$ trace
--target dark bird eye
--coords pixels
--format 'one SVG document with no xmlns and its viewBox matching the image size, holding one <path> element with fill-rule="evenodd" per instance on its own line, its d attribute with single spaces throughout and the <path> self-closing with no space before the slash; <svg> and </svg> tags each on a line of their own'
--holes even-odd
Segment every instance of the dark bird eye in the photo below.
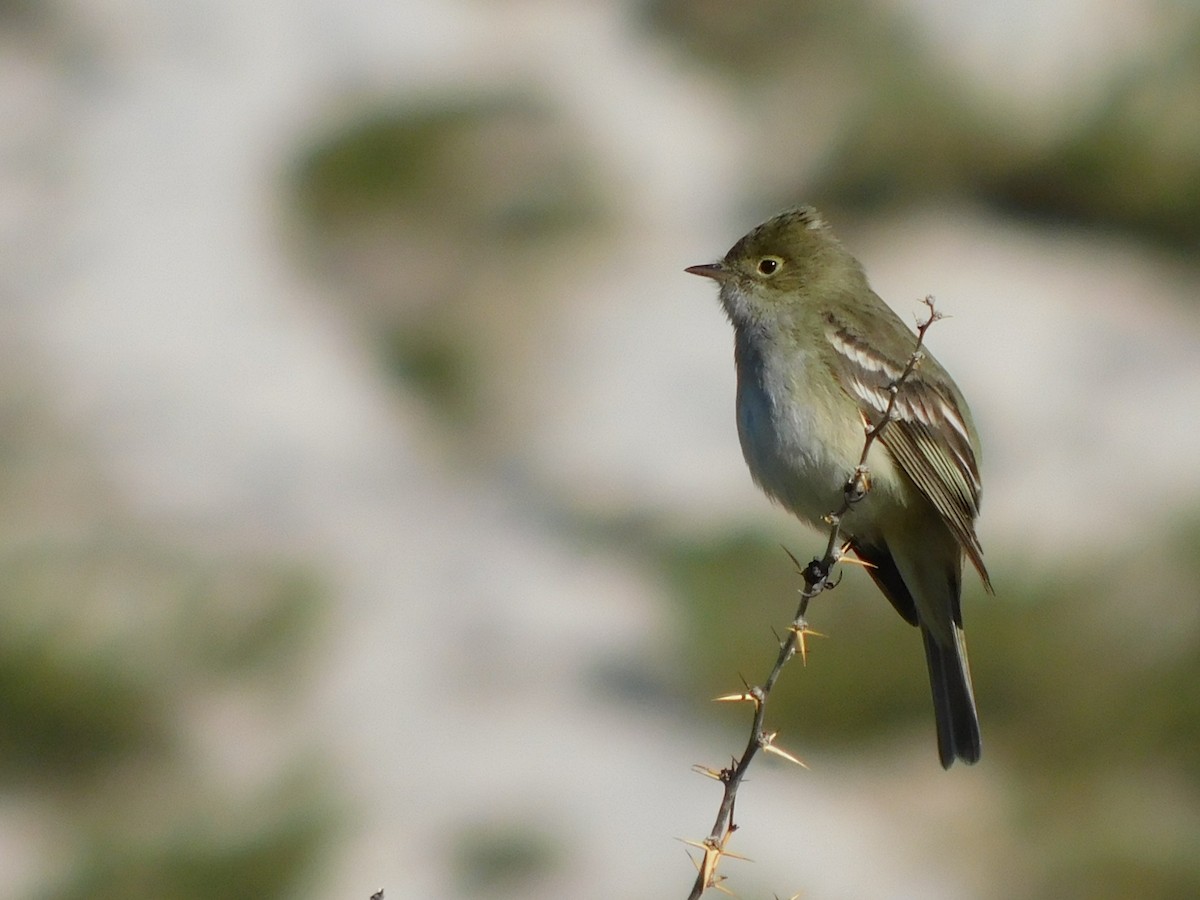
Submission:
<svg viewBox="0 0 1200 900">
<path fill-rule="evenodd" d="M 760 260 L 757 267 L 758 272 L 763 275 L 768 276 L 773 275 L 778 269 L 780 265 L 780 259 L 773 257 L 767 257 Z"/>
</svg>

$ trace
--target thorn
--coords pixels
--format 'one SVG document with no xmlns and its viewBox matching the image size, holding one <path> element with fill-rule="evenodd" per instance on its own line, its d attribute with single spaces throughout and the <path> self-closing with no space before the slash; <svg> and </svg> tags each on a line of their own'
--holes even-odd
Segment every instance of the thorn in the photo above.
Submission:
<svg viewBox="0 0 1200 900">
<path fill-rule="evenodd" d="M 724 695 L 713 698 L 712 702 L 752 702 L 757 705 L 759 701 L 757 697 L 751 692 L 747 691 L 742 693 Z"/>
<path fill-rule="evenodd" d="M 704 843 L 704 855 L 700 869 L 703 884 L 707 887 L 716 885 L 716 871 L 722 854 L 721 849 L 709 840 Z"/>
<path fill-rule="evenodd" d="M 825 635 L 809 628 L 806 622 L 798 622 L 789 627 L 789 631 L 795 635 L 797 647 L 802 659 L 802 665 L 807 666 L 807 644 L 806 640 L 808 636 L 825 637 Z"/>
<path fill-rule="evenodd" d="M 754 704 L 757 709 L 764 700 L 762 689 L 756 686 L 752 686 L 746 685 L 746 690 L 743 692 L 724 695 L 713 698 L 713 702 L 750 702 Z"/>
<path fill-rule="evenodd" d="M 775 754 L 805 769 L 810 768 L 802 760 L 774 745 L 774 741 L 779 732 L 773 732 L 761 736 L 759 743 L 764 752 Z"/>
<path fill-rule="evenodd" d="M 705 889 L 716 886 L 716 869 L 721 853 L 709 838 L 702 842 L 678 838 L 676 838 L 686 845 L 702 850 L 703 854 L 702 858 L 698 862 L 690 853 L 686 855 L 700 874 L 702 883 Z"/>
<path fill-rule="evenodd" d="M 719 882 L 715 882 L 710 886 L 714 889 L 731 897 L 737 897 L 737 895 L 729 889 L 725 887 Z M 726 876 L 721 876 L 720 881 L 724 881 Z"/>
<path fill-rule="evenodd" d="M 839 557 L 839 562 L 844 564 L 855 565 L 865 568 L 871 569 L 878 568 L 872 563 L 855 556 L 845 556 L 843 557 Z M 845 552 L 845 548 L 843 548 L 843 553 Z"/>
<path fill-rule="evenodd" d="M 803 624 L 791 626 L 789 630 L 795 637 L 796 647 L 800 654 L 803 666 L 807 667 L 807 637 L 808 633 L 807 625 Z"/>
<path fill-rule="evenodd" d="M 727 857 L 743 861 L 752 862 L 749 858 L 725 849 L 727 844 L 735 829 L 731 824 L 719 841 L 710 836 L 702 841 L 676 838 L 686 845 L 702 850 L 704 855 L 699 862 L 689 853 L 688 857 L 701 875 L 702 883 L 706 889 L 711 887 L 733 896 L 727 889 L 721 887 L 721 882 L 725 881 L 725 876 L 719 875 L 717 869 L 722 858 Z"/>
<path fill-rule="evenodd" d="M 797 757 L 773 745 L 768 745 L 763 748 L 765 752 L 773 753 L 795 764 L 804 769 L 809 769 L 809 766 Z"/>
<path fill-rule="evenodd" d="M 723 782 L 727 780 L 725 773 L 726 770 L 716 770 L 699 764 L 695 764 L 691 767 L 693 772 L 709 777 L 715 780 Z"/>
<path fill-rule="evenodd" d="M 726 850 L 721 850 L 722 856 L 741 861 L 749 862 L 753 862 L 753 860 L 742 855 Z"/>
<path fill-rule="evenodd" d="M 739 672 L 739 680 L 741 680 L 745 689 L 744 693 L 724 695 L 714 698 L 712 702 L 753 702 L 757 705 L 763 700 L 761 688 L 752 685 Z"/>
</svg>

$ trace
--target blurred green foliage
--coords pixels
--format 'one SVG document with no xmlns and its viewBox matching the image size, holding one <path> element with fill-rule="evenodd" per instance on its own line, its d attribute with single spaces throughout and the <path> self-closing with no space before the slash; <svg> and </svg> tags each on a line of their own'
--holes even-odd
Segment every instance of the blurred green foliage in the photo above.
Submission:
<svg viewBox="0 0 1200 900">
<path fill-rule="evenodd" d="M 797 732 L 835 748 L 889 740 L 932 713 L 918 633 L 901 620 L 863 574 L 847 567 L 842 585 L 816 600 L 809 615 L 818 631 L 838 638 L 811 637 L 811 654 L 820 661 L 820 679 L 794 675 L 782 681 L 772 702 L 772 714 L 801 725 Z M 739 676 L 752 683 L 763 679 L 773 662 L 778 643 L 771 628 L 782 634 L 794 614 L 802 581 L 781 546 L 760 534 L 744 533 L 702 542 L 669 542 L 661 548 L 660 564 L 679 602 L 686 633 L 688 684 L 698 684 L 697 700 L 737 690 Z M 796 557 L 806 562 L 799 547 Z"/>
<path fill-rule="evenodd" d="M 1173 45 L 1135 69 L 1118 73 L 1103 103 L 1057 143 L 999 175 L 986 191 L 998 204 L 1023 213 L 1134 234 L 1176 249 L 1200 250 L 1200 112 L 1200 15 L 1199 11 L 1173 35 Z"/>
<path fill-rule="evenodd" d="M 462 828 L 454 837 L 450 855 L 459 884 L 458 889 L 462 896 L 523 896 L 530 887 L 544 881 L 564 862 L 565 851 L 561 840 L 546 830 L 546 825 L 536 817 L 526 818 L 515 816 L 501 821 L 473 823 Z"/>
<path fill-rule="evenodd" d="M 536 314 L 543 299 L 537 283 L 564 241 L 598 219 L 600 204 L 591 173 L 590 158 L 577 135 L 550 104 L 531 93 L 515 88 L 491 93 L 461 94 L 366 106 L 356 115 L 321 132 L 300 152 L 287 175 L 304 261 L 337 286 L 346 302 L 354 305 L 386 370 L 453 426 L 466 427 L 504 407 L 486 382 L 488 361 L 516 343 L 497 332 L 510 328 L 519 339 L 525 317 Z"/>
<path fill-rule="evenodd" d="M 128 758 L 163 752 L 168 742 L 167 711 L 162 706 L 162 697 L 122 668 L 120 659 L 110 655 L 63 652 L 51 634 L 24 634 L 6 627 L 0 640 L 0 779 L 9 786 L 26 786 L 35 780 L 60 786 L 94 779 Z"/>
<path fill-rule="evenodd" d="M 164 900 L 209 900 L 213 898 L 279 898 L 301 895 L 303 877 L 311 873 L 329 834 L 329 815 L 324 805 L 314 799 L 311 787 L 299 785 L 286 800 L 254 796 L 230 803 L 209 827 L 183 823 L 165 833 L 149 836 L 125 832 L 119 820 L 99 823 L 78 842 L 76 853 L 77 863 L 61 885 L 38 895 L 46 900 L 128 900 L 132 898 L 160 898 Z"/>
<path fill-rule="evenodd" d="M 422 102 L 368 109 L 350 122 L 317 138 L 300 156 L 290 176 L 299 212 L 307 226 L 320 230 L 336 228 L 371 218 L 413 217 L 412 226 L 427 229 L 450 226 L 460 230 L 459 236 L 478 240 L 535 236 L 575 222 L 590 209 L 582 158 L 570 152 L 553 109 L 524 92 L 512 91 L 486 95 L 456 95 Z"/>
<path fill-rule="evenodd" d="M 768 196 L 749 197 L 756 205 L 812 202 L 827 209 L 879 209 L 890 205 L 974 192 L 980 179 L 1006 167 L 1022 146 L 1013 141 L 998 110 L 974 94 L 965 80 L 952 76 L 947 63 L 928 51 L 915 23 L 896 7 L 866 0 L 790 3 L 785 0 L 751 0 L 739 4 L 653 0 L 643 6 L 651 27 L 736 85 L 743 105 L 756 113 L 764 156 L 753 161 Z M 798 144 L 819 152 L 816 164 L 802 164 Z"/>
<path fill-rule="evenodd" d="M 448 420 L 456 424 L 467 424 L 475 419 L 481 402 L 479 381 L 483 376 L 477 355 L 467 340 L 435 322 L 419 322 L 406 327 L 384 328 L 378 340 L 380 359 L 389 375 L 402 382 L 425 399 Z"/>
<path fill-rule="evenodd" d="M 747 108 L 755 109 L 769 157 L 754 161 L 771 196 L 750 198 L 756 203 L 810 201 L 829 209 L 874 211 L 889 206 L 957 196 L 1020 215 L 1121 232 L 1176 250 L 1193 251 L 1200 245 L 1200 55 L 1200 9 L 1193 4 L 1168 5 L 1159 11 L 1165 44 L 1130 69 L 1116 70 L 1100 104 L 1061 118 L 1058 132 L 1046 139 L 1035 99 L 1006 102 L 955 71 L 949 61 L 932 49 L 900 7 L 867 0 L 790 3 L 780 0 L 751 0 L 735 4 L 714 1 L 649 0 L 642 7 L 645 20 L 659 34 L 738 87 Z M 796 159 L 789 177 L 786 141 L 815 139 L 823 143 L 819 165 L 807 168 Z M 788 122 L 783 145 L 766 137 Z"/>
<path fill-rule="evenodd" d="M 238 702 L 235 697 L 285 697 L 284 685 L 297 674 L 322 602 L 311 577 L 277 563 L 227 559 L 201 560 L 175 549 L 159 550 L 152 538 L 131 535 L 120 544 L 108 533 L 89 542 L 0 549 L 0 786 L 6 792 L 49 802 L 46 813 L 60 839 L 55 856 L 64 864 L 38 896 L 51 900 L 74 898 L 262 898 L 291 896 L 330 834 L 329 803 L 317 768 L 282 792 L 268 784 L 239 787 L 212 782 L 193 746 L 191 711 L 207 702 Z"/>
<path fill-rule="evenodd" d="M 897 28 L 897 19 L 867 0 L 809 0 L 799 3 L 788 0 L 745 0 L 736 4 L 721 0 L 647 0 L 640 5 L 641 18 L 650 30 L 679 44 L 698 61 L 749 86 L 785 76 L 821 56 L 823 47 L 838 47 L 843 53 L 868 45 L 909 46 L 912 35 Z M 819 73 L 810 70 L 810 78 Z"/>
<path fill-rule="evenodd" d="M 36 826 L 29 831 L 54 837 L 40 863 L 47 868 L 27 895 L 49 900 L 112 898 L 152 900 L 296 897 L 333 834 L 333 803 L 317 746 L 274 758 L 263 749 L 300 684 L 326 601 L 318 580 L 307 568 L 266 554 L 208 551 L 161 532 L 151 533 L 110 496 L 82 449 L 48 422 L 34 398 L 20 394 L 9 379 L 9 393 L 0 394 L 0 739 L 0 793 Z M 216 747 L 245 763 L 231 769 L 213 755 Z"/>
</svg>

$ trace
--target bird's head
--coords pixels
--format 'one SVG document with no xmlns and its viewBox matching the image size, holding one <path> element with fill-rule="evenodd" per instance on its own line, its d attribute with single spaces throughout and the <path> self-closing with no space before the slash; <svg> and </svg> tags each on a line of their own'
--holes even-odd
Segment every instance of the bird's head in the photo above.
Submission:
<svg viewBox="0 0 1200 900">
<path fill-rule="evenodd" d="M 714 279 L 720 285 L 720 301 L 735 327 L 752 327 L 772 322 L 794 321 L 799 307 L 806 299 L 823 290 L 838 290 L 862 278 L 861 267 L 836 239 L 817 211 L 810 207 L 799 207 L 779 214 L 743 236 L 719 262 L 688 267 L 685 272 Z"/>
</svg>

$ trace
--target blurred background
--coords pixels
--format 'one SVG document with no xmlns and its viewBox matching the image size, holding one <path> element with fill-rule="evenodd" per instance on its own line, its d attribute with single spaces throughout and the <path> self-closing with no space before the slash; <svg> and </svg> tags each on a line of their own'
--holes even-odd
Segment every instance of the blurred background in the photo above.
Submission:
<svg viewBox="0 0 1200 900">
<path fill-rule="evenodd" d="M 1200 4 L 1178 0 L 957 3 L 946 0 L 364 0 L 135 2 L 131 0 L 0 0 L 0 896 L 18 898 L 359 898 L 655 898 L 686 895 L 694 874 L 680 842 L 709 832 L 720 790 L 689 767 L 724 765 L 744 744 L 748 710 L 708 702 L 768 670 L 800 585 L 780 544 L 807 560 L 821 542 L 759 496 L 742 464 L 734 430 L 731 336 L 710 286 L 681 272 L 718 257 L 751 225 L 798 201 L 818 204 L 889 303 L 910 320 L 928 293 L 949 316 L 928 339 L 970 399 L 985 443 L 982 536 L 998 596 L 969 581 L 964 603 L 986 750 L 979 766 L 940 771 L 920 641 L 858 572 L 814 606 L 811 658 L 786 670 L 767 723 L 812 771 L 759 759 L 739 799 L 729 885 L 743 898 L 1167 898 L 1200 896 L 1200 311 Z"/>
</svg>

